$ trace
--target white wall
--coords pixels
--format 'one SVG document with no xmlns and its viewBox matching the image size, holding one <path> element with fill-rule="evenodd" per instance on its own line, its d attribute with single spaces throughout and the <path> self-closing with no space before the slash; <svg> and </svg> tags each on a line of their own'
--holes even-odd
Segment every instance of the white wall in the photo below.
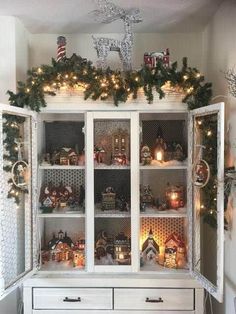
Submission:
<svg viewBox="0 0 236 314">
<path fill-rule="evenodd" d="M 203 52 L 205 57 L 204 64 L 207 76 L 207 77 L 213 84 L 215 96 L 222 95 L 214 101 L 222 100 L 226 102 L 226 109 L 227 121 L 231 127 L 228 136 L 230 141 L 229 154 L 227 162 L 228 165 L 236 164 L 236 98 L 229 95 L 227 87 L 227 82 L 224 77 L 224 73 L 230 68 L 236 67 L 236 43 L 235 39 L 236 23 L 236 4 L 235 0 L 226 0 L 221 6 L 206 28 L 203 35 Z M 215 313 L 220 314 L 234 314 L 233 300 L 233 296 L 236 296 L 236 270 L 235 266 L 236 256 L 236 199 L 234 200 L 233 221 L 233 227 L 230 234 L 226 234 L 225 243 L 225 282 L 226 286 L 225 295 L 225 302 L 223 306 L 215 304 Z"/>
<path fill-rule="evenodd" d="M 202 69 L 202 33 L 178 34 L 152 34 L 135 34 L 133 54 L 133 68 L 139 68 L 143 61 L 143 56 L 144 52 L 161 51 L 166 48 L 170 48 L 171 60 L 174 61 L 179 61 L 181 66 L 182 57 L 187 56 L 189 59 L 189 64 Z M 49 64 L 52 57 L 56 58 L 57 44 L 57 34 L 31 34 L 30 37 L 30 59 L 29 57 L 30 66 L 37 66 L 41 64 Z M 73 52 L 96 63 L 97 58 L 95 48 L 94 50 L 91 34 L 74 34 L 72 35 L 65 35 L 67 40 L 67 57 L 70 57 Z M 108 59 L 109 64 L 116 68 L 120 66 L 118 55 L 116 52 L 111 52 Z M 106 35 L 96 34 L 95 37 L 104 36 L 115 38 L 122 38 L 124 34 L 108 34 Z"/>
<path fill-rule="evenodd" d="M 19 80 L 24 80 L 26 76 L 26 72 L 28 68 L 28 33 L 25 29 L 22 23 L 17 19 L 13 17 L 7 16 L 1 16 L 0 19 L 1 28 L 0 35 L 0 83 L 0 102 L 7 103 L 8 99 L 8 95 L 6 95 L 7 90 L 16 91 L 16 82 Z"/>
</svg>

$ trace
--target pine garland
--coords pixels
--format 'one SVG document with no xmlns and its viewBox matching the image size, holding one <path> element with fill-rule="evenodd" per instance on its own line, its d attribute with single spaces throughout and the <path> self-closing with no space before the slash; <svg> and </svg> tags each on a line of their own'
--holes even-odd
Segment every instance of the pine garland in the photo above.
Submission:
<svg viewBox="0 0 236 314">
<path fill-rule="evenodd" d="M 18 83 L 18 90 L 16 94 L 8 90 L 10 104 L 18 107 L 22 107 L 26 106 L 32 110 L 39 112 L 41 108 L 46 106 L 45 95 L 56 95 L 57 91 L 63 88 L 75 88 L 81 85 L 84 89 L 84 100 L 90 98 L 94 100 L 100 99 L 103 100 L 112 99 L 114 104 L 118 106 L 120 102 L 126 102 L 130 94 L 135 100 L 138 96 L 138 90 L 142 88 L 149 104 L 153 101 L 153 92 L 156 91 L 161 99 L 166 96 L 162 86 L 169 82 L 171 87 L 181 89 L 185 95 L 182 102 L 187 103 L 189 109 L 192 109 L 208 105 L 212 95 L 211 83 L 204 83 L 204 78 L 196 68 L 189 67 L 187 63 L 187 58 L 183 58 L 182 68 L 178 71 L 177 66 L 177 61 L 173 63 L 170 68 L 165 68 L 160 60 L 154 70 L 144 65 L 140 70 L 136 71 L 121 72 L 112 70 L 108 68 L 104 71 L 93 66 L 91 62 L 81 57 L 74 54 L 71 58 L 67 58 L 57 63 L 53 58 L 51 65 L 43 65 L 38 68 L 33 68 L 27 72 L 28 77 L 25 83 L 21 82 Z"/>
</svg>

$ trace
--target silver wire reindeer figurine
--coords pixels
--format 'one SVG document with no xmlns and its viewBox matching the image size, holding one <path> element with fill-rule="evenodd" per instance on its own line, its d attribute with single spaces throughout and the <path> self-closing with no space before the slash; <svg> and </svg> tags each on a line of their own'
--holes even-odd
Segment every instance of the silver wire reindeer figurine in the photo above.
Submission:
<svg viewBox="0 0 236 314">
<path fill-rule="evenodd" d="M 97 67 L 104 69 L 107 67 L 106 61 L 109 51 L 115 51 L 119 52 L 120 59 L 123 65 L 123 69 L 124 71 L 132 69 L 131 61 L 132 61 L 133 33 L 133 23 L 138 23 L 142 21 L 139 9 L 131 9 L 127 10 L 123 8 L 121 8 L 106 0 L 97 0 L 100 9 L 92 12 L 97 20 L 103 23 L 110 23 L 119 19 L 123 20 L 125 33 L 122 40 L 119 40 L 110 38 L 100 37 L 96 38 L 92 35 L 94 47 L 97 51 L 98 58 Z"/>
</svg>

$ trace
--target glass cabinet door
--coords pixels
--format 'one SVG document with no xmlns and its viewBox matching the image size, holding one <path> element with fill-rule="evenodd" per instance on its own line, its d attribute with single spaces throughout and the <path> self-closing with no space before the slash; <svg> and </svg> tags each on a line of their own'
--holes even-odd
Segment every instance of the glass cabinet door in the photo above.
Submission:
<svg viewBox="0 0 236 314">
<path fill-rule="evenodd" d="M 209 106 L 198 109 L 191 112 L 190 121 L 190 153 L 192 157 L 191 162 L 190 181 L 192 188 L 190 188 L 193 211 L 192 223 L 193 229 L 193 271 L 195 275 L 201 282 L 201 283 L 217 300 L 221 301 L 223 292 L 223 258 L 224 254 L 223 250 L 224 228 L 224 204 L 223 200 L 224 176 L 224 103 Z"/>
<path fill-rule="evenodd" d="M 38 126 L 38 132 L 40 140 L 38 144 L 39 157 L 40 157 L 38 173 L 39 190 L 37 214 L 40 231 L 40 246 L 41 250 L 40 261 L 40 270 L 54 272 L 68 271 L 79 272 L 85 271 L 86 267 L 86 247 L 85 228 L 86 218 L 85 171 L 85 152 L 84 129 L 84 113 L 78 111 L 75 115 L 70 113 L 64 114 L 54 113 L 40 114 Z"/>
<path fill-rule="evenodd" d="M 139 241 L 140 263 L 140 271 L 145 272 L 180 273 L 188 272 L 189 266 L 188 233 L 188 225 L 187 221 L 188 213 L 187 184 L 188 155 L 187 130 L 187 112 L 168 113 L 154 112 L 140 113 L 139 124 L 140 122 L 140 137 L 139 184 L 140 188 L 139 195 L 139 204 L 140 230 Z"/>
<path fill-rule="evenodd" d="M 99 113 L 93 113 L 93 135 L 92 133 L 93 142 L 91 147 L 92 151 L 92 161 L 88 164 L 93 166 L 87 171 L 92 171 L 93 181 L 93 191 L 91 190 L 93 200 L 94 216 L 93 250 L 94 254 L 93 257 L 95 269 L 99 271 L 107 271 L 105 270 L 119 271 L 130 270 L 131 266 L 131 197 L 131 145 L 130 141 L 131 127 L 130 113 Z"/>
<path fill-rule="evenodd" d="M 1 193 L 0 216 L 1 223 L 0 230 L 0 242 L 1 240 L 0 261 L 1 295 L 5 295 L 15 285 L 36 267 L 35 235 L 35 213 L 34 209 L 35 199 L 36 166 L 35 141 L 36 128 L 35 117 L 29 111 L 8 106 L 1 105 L 1 119 L 0 117 L 1 129 L 0 134 L 1 140 L 0 159 L 1 165 Z"/>
</svg>

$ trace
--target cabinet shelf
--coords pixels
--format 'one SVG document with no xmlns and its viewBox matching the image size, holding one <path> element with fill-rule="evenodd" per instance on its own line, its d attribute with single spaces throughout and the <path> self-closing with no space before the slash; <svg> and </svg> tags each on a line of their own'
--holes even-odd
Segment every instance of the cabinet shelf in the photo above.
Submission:
<svg viewBox="0 0 236 314">
<path fill-rule="evenodd" d="M 96 170 L 129 170 L 130 168 L 130 166 L 124 165 L 112 165 L 98 164 L 100 165 L 95 165 L 94 168 Z"/>
<path fill-rule="evenodd" d="M 131 216 L 130 212 L 121 212 L 117 210 L 109 210 L 103 211 L 99 209 L 96 209 L 95 212 L 95 218 L 127 218 L 131 217 Z"/>
<path fill-rule="evenodd" d="M 61 213 L 57 212 L 53 213 L 38 213 L 38 217 L 41 218 L 85 218 L 85 213 L 84 213 L 80 211 L 77 211 L 73 212 L 65 212 Z"/>
<path fill-rule="evenodd" d="M 177 210 L 173 209 L 171 209 L 163 211 L 157 211 L 157 209 L 153 208 L 147 208 L 145 212 L 141 212 L 140 215 L 141 218 L 180 218 L 187 217 L 187 209 L 185 208 L 181 208 Z"/>
<path fill-rule="evenodd" d="M 182 164 L 184 165 L 147 165 L 143 166 L 145 165 L 140 165 L 140 170 L 187 170 L 188 168 L 186 164 Z"/>
<path fill-rule="evenodd" d="M 153 274 L 153 272 L 155 272 L 167 274 L 182 274 L 187 273 L 190 271 L 187 269 L 181 269 L 169 268 L 162 266 L 158 264 L 154 264 L 156 265 L 144 265 L 140 268 L 140 272 L 143 273 L 149 273 L 149 272 Z"/>
<path fill-rule="evenodd" d="M 81 170 L 79 169 L 84 170 L 85 168 L 85 166 L 75 165 L 39 165 L 39 169 L 46 170 L 70 170 L 74 169 L 77 170 Z"/>
</svg>

